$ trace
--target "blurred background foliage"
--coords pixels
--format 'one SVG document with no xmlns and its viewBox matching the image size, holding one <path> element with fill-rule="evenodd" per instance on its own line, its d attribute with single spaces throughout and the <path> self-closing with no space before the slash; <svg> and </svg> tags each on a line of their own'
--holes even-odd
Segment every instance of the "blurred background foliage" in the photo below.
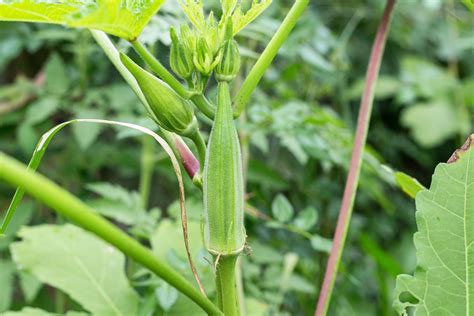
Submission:
<svg viewBox="0 0 474 316">
<path fill-rule="evenodd" d="M 245 114 L 239 121 L 247 180 L 249 253 L 242 259 L 242 277 L 248 315 L 312 315 L 330 247 L 350 157 L 353 133 L 370 49 L 383 8 L 383 0 L 324 1 L 313 1 L 263 80 Z M 435 164 L 445 161 L 472 131 L 474 112 L 474 17 L 462 3 L 454 0 L 400 0 L 397 5 L 378 83 L 367 152 L 349 236 L 329 315 L 394 315 L 391 305 L 395 276 L 402 272 L 411 273 L 416 265 L 412 237 L 415 230 L 414 201 L 395 187 L 392 169 L 407 172 L 428 187 Z M 54 125 L 72 118 L 104 118 L 136 123 L 155 129 L 136 98 L 86 31 L 66 29 L 57 26 L 0 23 L 0 149 L 25 162 L 29 159 L 40 136 Z M 115 130 L 87 124 L 74 126 L 62 132 L 53 140 L 40 171 L 87 201 L 99 211 L 148 245 L 189 277 L 180 228 L 177 183 L 163 151 L 151 141 L 122 129 Z M 48 247 L 49 232 L 62 239 L 70 228 L 37 234 L 34 229 L 49 229 L 44 223 L 65 223 L 37 201 L 27 200 L 15 217 L 6 237 L 0 240 L 0 312 L 31 306 L 61 314 L 68 310 L 89 310 L 74 293 L 88 290 L 87 284 L 63 284 L 54 271 L 61 268 L 73 274 L 78 269 L 64 260 L 67 253 L 52 249 L 47 263 L 53 271 L 38 271 L 38 263 L 27 259 L 21 249 L 41 257 L 46 254 L 27 238 L 39 238 L 39 244 Z M 198 313 L 192 304 L 167 285 L 129 261 L 125 270 L 134 292 L 140 294 L 138 315 L 194 315 Z M 289 1 L 275 0 L 265 14 L 238 35 L 238 41 L 244 56 L 242 74 L 236 81 L 237 87 L 291 5 Z M 166 65 L 169 57 L 169 27 L 185 21 L 177 2 L 168 0 L 140 37 Z M 212 267 L 209 256 L 201 249 L 200 234 L 201 193 L 186 179 L 187 202 L 190 219 L 191 246 L 207 288 L 212 288 Z M 0 210 L 5 211 L 14 190 L 0 183 Z M 90 252 L 78 253 L 91 267 L 102 264 L 91 243 Z M 82 231 L 71 231 L 79 235 L 77 243 L 88 243 Z M 218 1 L 205 1 L 208 9 L 218 9 Z M 127 43 L 116 41 L 120 48 L 133 54 Z M 203 118 L 202 130 L 207 134 L 211 125 Z M 25 241 L 19 242 L 16 234 L 19 230 Z M 23 224 L 42 227 L 20 229 Z"/>
</svg>

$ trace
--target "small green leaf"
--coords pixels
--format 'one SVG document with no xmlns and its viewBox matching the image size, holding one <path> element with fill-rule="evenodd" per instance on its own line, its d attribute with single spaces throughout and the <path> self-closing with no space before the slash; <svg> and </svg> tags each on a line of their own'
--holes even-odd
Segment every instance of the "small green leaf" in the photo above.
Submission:
<svg viewBox="0 0 474 316">
<path fill-rule="evenodd" d="M 448 164 L 443 163 L 438 165 L 434 173 L 430 189 L 418 193 L 416 199 L 417 212 L 416 219 L 418 230 L 414 236 L 415 247 L 417 251 L 417 268 L 414 275 L 398 275 L 396 285 L 394 307 L 402 315 L 407 315 L 407 309 L 411 309 L 418 315 L 472 315 L 474 308 L 474 283 L 472 279 L 474 272 L 474 237 L 472 228 L 474 224 L 474 192 L 472 188 L 474 184 L 474 150 L 470 147 L 474 142 L 474 134 L 469 139 L 463 147 L 455 152 Z"/>
<path fill-rule="evenodd" d="M 61 95 L 68 91 L 69 85 L 69 78 L 66 72 L 65 64 L 59 56 L 58 54 L 53 54 L 49 59 L 46 65 L 45 71 L 46 79 L 45 86 L 45 90 L 48 94 L 52 94 Z"/>
<path fill-rule="evenodd" d="M 59 99 L 52 97 L 46 97 L 41 99 L 29 105 L 26 115 L 24 123 L 30 125 L 34 125 L 42 122 L 49 118 L 53 113 L 55 113 L 59 106 Z M 36 136 L 34 140 L 36 142 Z"/>
<path fill-rule="evenodd" d="M 418 182 L 418 180 L 402 172 L 395 172 L 395 180 L 398 185 L 402 188 L 402 190 L 412 198 L 415 198 L 417 193 L 421 191 L 426 189 L 423 185 Z"/>
<path fill-rule="evenodd" d="M 275 218 L 279 221 L 283 223 L 290 221 L 293 216 L 294 212 L 293 206 L 291 204 L 285 196 L 281 194 L 278 194 L 275 198 L 272 203 L 272 213 Z"/>
<path fill-rule="evenodd" d="M 166 283 L 163 283 L 162 285 L 157 288 L 155 292 L 159 303 L 161 307 L 162 307 L 164 311 L 169 311 L 171 307 L 175 304 L 178 298 L 178 292 L 177 290 Z"/>
<path fill-rule="evenodd" d="M 125 256 L 113 247 L 89 233 L 77 227 L 70 225 L 61 226 L 49 225 L 22 228 L 18 234 L 23 240 L 15 243 L 10 247 L 14 261 L 21 268 L 30 272 L 40 280 L 63 291 L 80 304 L 87 310 L 95 315 L 135 315 L 137 311 L 139 300 L 137 293 L 132 289 L 125 275 Z"/>
<path fill-rule="evenodd" d="M 72 126 L 72 131 L 75 139 L 79 145 L 80 149 L 85 150 L 91 146 L 99 136 L 101 132 L 104 128 L 104 126 L 100 124 L 88 125 L 76 124 Z M 95 109 L 80 109 L 75 111 L 75 117 L 79 119 L 101 118 L 105 115 L 99 110 Z"/>
<path fill-rule="evenodd" d="M 318 235 L 314 235 L 311 239 L 311 246 L 312 246 L 314 250 L 323 252 L 330 253 L 331 251 L 332 245 L 332 241 L 329 239 L 322 237 Z"/>
<path fill-rule="evenodd" d="M 302 229 L 307 230 L 311 229 L 316 223 L 318 219 L 318 215 L 317 210 L 313 207 L 308 207 L 303 210 L 299 212 L 293 223 L 297 227 Z"/>
<path fill-rule="evenodd" d="M 17 140 L 19 144 L 20 147 L 25 154 L 30 154 L 34 150 L 36 141 L 37 141 L 37 134 L 34 128 L 29 124 L 24 123 L 26 124 L 21 124 L 18 128 L 16 132 Z"/>
</svg>

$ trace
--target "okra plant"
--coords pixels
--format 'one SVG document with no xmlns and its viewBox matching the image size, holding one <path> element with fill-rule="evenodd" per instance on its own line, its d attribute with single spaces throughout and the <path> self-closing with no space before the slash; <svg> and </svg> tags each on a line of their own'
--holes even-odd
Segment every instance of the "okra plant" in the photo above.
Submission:
<svg viewBox="0 0 474 316">
<path fill-rule="evenodd" d="M 0 20 L 51 23 L 90 29 L 92 36 L 132 89 L 158 128 L 158 132 L 134 124 L 91 118 L 64 122 L 44 134 L 38 143 L 28 168 L 0 151 L 0 178 L 18 188 L 2 223 L 1 232 L 5 232 L 24 194 L 28 194 L 107 242 L 172 286 L 197 304 L 209 315 L 244 315 L 242 293 L 238 286 L 240 257 L 251 252 L 244 223 L 246 203 L 245 186 L 241 147 L 236 121 L 242 115 L 256 87 L 308 5 L 309 0 L 296 0 L 267 46 L 241 84 L 235 80 L 241 72 L 241 55 L 236 35 L 269 7 L 272 0 L 255 0 L 247 7 L 240 0 L 220 0 L 220 11 L 205 13 L 202 0 L 180 0 L 181 8 L 187 18 L 180 26 L 170 30 L 169 69 L 162 64 L 140 40 L 140 33 L 162 4 L 163 0 L 97 1 L 0 1 Z M 157 258 L 150 250 L 102 217 L 89 206 L 43 176 L 35 172 L 50 141 L 59 131 L 70 124 L 105 124 L 131 128 L 156 140 L 170 158 L 178 181 L 183 235 L 189 263 L 196 285 L 181 275 L 162 258 Z M 403 315 L 412 307 L 422 316 L 443 307 L 441 314 L 469 315 L 474 306 L 474 297 L 470 298 L 473 253 L 471 213 L 474 209 L 472 191 L 467 188 L 474 184 L 471 139 L 455 154 L 448 164 L 441 164 L 435 172 L 431 189 L 425 189 L 409 176 L 399 173 L 395 176 L 401 188 L 417 198 L 419 231 L 415 236 L 419 268 L 414 276 L 402 275 L 397 280 L 394 307 Z M 349 225 L 365 147 L 377 78 L 396 0 L 388 0 L 374 43 L 361 104 L 351 163 L 331 251 L 315 314 L 326 315 Z M 210 288 L 202 282 L 189 250 L 188 227 L 181 167 L 202 193 L 202 242 L 212 258 L 215 284 Z M 129 41 L 140 59 L 120 51 L 106 33 Z M 85 303 L 84 308 L 98 315 L 131 315 L 138 312 L 116 308 L 98 311 Z M 208 139 L 202 135 L 204 121 L 211 122 L 212 127 Z M 449 238 L 442 234 L 443 229 L 449 232 Z M 448 247 L 456 250 L 450 257 Z M 192 143 L 191 150 L 183 138 Z M 448 298 L 457 304 L 445 303 Z"/>
</svg>

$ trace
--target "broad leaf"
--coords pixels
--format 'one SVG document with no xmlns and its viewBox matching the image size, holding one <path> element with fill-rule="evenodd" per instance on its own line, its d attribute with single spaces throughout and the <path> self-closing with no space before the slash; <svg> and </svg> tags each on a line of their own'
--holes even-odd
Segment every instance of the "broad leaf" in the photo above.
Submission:
<svg viewBox="0 0 474 316">
<path fill-rule="evenodd" d="M 130 285 L 125 275 L 125 258 L 122 253 L 90 233 L 71 225 L 60 226 L 50 225 L 42 225 L 34 227 L 25 227 L 18 233 L 22 240 L 11 245 L 11 250 L 14 260 L 19 267 L 30 272 L 42 281 L 63 291 L 80 304 L 87 310 L 95 315 L 136 315 L 140 298 Z"/>
<path fill-rule="evenodd" d="M 0 21 L 21 21 L 60 24 L 72 27 L 77 27 L 101 30 L 107 33 L 121 37 L 130 40 L 136 39 L 147 23 L 160 7 L 164 0 L 82 0 L 43 1 L 35 0 L 3 1 L 0 1 Z"/>
<path fill-rule="evenodd" d="M 451 157 L 449 164 L 439 164 L 435 171 L 430 189 L 422 191 L 417 195 L 416 200 L 417 209 L 416 216 L 418 231 L 414 236 L 414 240 L 417 253 L 418 266 L 414 276 L 408 275 L 399 275 L 397 279 L 395 307 L 400 314 L 408 315 L 408 309 L 414 309 L 417 315 L 472 315 L 474 311 L 474 192 L 474 150 L 470 148 L 474 140 L 473 134 L 466 144 Z"/>
</svg>

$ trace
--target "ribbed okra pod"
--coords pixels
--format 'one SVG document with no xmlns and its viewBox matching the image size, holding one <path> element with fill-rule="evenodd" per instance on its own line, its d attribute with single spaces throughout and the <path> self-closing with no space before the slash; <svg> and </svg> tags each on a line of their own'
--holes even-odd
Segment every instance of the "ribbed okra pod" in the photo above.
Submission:
<svg viewBox="0 0 474 316">
<path fill-rule="evenodd" d="M 218 86 L 218 94 L 217 111 L 211 132 L 207 149 L 203 188 L 204 192 L 205 218 L 204 239 L 206 248 L 214 255 L 228 255 L 240 253 L 244 247 L 246 236 L 244 225 L 244 188 L 240 145 L 233 119 L 233 112 L 228 81 L 219 81 Z"/>
</svg>

